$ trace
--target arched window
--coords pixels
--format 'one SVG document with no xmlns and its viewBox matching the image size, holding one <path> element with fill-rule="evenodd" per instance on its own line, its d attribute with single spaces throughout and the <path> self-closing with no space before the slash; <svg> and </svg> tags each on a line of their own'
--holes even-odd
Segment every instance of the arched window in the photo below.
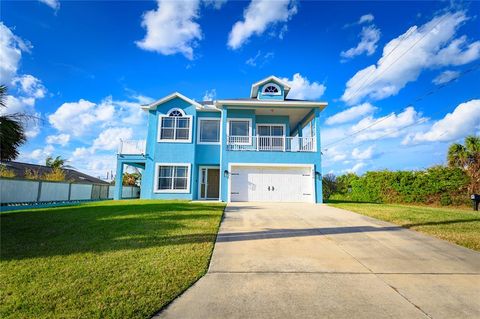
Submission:
<svg viewBox="0 0 480 319">
<path fill-rule="evenodd" d="M 185 116 L 184 115 L 184 113 L 179 109 L 173 109 L 169 111 L 168 116 L 173 117 Z"/>
<path fill-rule="evenodd" d="M 279 95 L 281 94 L 281 90 L 279 86 L 273 83 L 269 83 L 264 86 L 262 91 L 262 95 Z"/>
<path fill-rule="evenodd" d="M 185 111 L 175 108 L 170 110 L 164 115 L 160 115 L 159 126 L 159 135 L 158 140 L 162 142 L 191 142 L 191 116 L 185 115 Z"/>
</svg>

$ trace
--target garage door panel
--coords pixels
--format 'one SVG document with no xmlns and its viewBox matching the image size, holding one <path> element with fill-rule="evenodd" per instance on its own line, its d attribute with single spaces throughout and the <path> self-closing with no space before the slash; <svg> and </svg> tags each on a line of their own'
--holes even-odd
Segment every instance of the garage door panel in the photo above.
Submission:
<svg viewBox="0 0 480 319">
<path fill-rule="evenodd" d="M 313 197 L 312 180 L 311 167 L 237 167 L 232 167 L 231 186 L 231 201 L 270 201 L 277 202 L 281 201 L 286 202 L 312 202 Z"/>
</svg>

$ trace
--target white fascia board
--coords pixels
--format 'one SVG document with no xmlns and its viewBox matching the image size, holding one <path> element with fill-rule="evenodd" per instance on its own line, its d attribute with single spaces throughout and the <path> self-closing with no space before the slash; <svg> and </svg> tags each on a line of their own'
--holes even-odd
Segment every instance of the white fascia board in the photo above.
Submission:
<svg viewBox="0 0 480 319">
<path fill-rule="evenodd" d="M 173 93 L 147 105 L 142 106 L 143 111 L 144 110 L 150 110 L 154 109 L 159 105 L 169 101 L 170 100 L 177 97 L 193 105 L 197 108 L 202 108 L 203 106 L 199 103 L 185 96 L 178 92 Z"/>
<path fill-rule="evenodd" d="M 285 96 L 287 96 L 287 95 L 290 90 L 290 86 L 285 82 L 277 77 L 272 75 L 268 77 L 253 84 L 251 88 L 251 92 L 250 96 L 253 98 L 257 96 L 258 94 L 258 87 L 263 84 L 272 81 L 274 81 L 283 86 L 285 91 Z"/>
<path fill-rule="evenodd" d="M 221 107 L 225 105 L 232 106 L 240 106 L 263 107 L 269 107 L 273 106 L 278 107 L 317 107 L 323 109 L 329 104 L 326 102 L 304 101 L 280 101 L 272 100 L 266 101 L 255 100 L 257 101 L 241 100 L 219 100 L 215 102 L 217 107 Z"/>
</svg>

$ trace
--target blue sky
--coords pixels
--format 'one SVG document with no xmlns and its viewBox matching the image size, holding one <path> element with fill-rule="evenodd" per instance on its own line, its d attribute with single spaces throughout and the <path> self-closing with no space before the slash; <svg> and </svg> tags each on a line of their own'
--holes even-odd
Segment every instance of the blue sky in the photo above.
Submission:
<svg viewBox="0 0 480 319">
<path fill-rule="evenodd" d="M 322 140 L 324 147 L 324 172 L 361 172 L 378 169 L 419 169 L 444 162 L 449 143 L 462 140 L 467 134 L 480 134 L 480 91 L 478 87 L 480 55 L 479 2 L 460 3 L 424 1 L 392 2 L 360 2 L 238 1 L 69 1 L 44 0 L 40 1 L 1 1 L 0 80 L 9 86 L 8 112 L 24 111 L 36 114 L 43 120 L 28 126 L 29 141 L 21 149 L 20 161 L 43 163 L 47 155 L 62 155 L 77 169 L 102 177 L 115 168 L 115 152 L 118 138 L 145 138 L 145 116 L 140 109 L 140 105 L 177 91 L 195 100 L 247 97 L 252 83 L 272 74 L 285 79 L 292 85 L 291 97 L 326 101 L 330 104 L 323 113 Z"/>
</svg>

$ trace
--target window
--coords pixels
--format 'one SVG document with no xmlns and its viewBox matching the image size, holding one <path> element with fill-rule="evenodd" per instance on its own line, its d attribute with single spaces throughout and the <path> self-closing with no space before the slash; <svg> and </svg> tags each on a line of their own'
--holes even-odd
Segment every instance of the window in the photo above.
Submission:
<svg viewBox="0 0 480 319">
<path fill-rule="evenodd" d="M 250 124 L 251 123 L 247 120 L 230 120 L 229 123 L 229 135 L 232 136 L 249 136 Z"/>
<path fill-rule="evenodd" d="M 228 119 L 228 136 L 229 134 L 228 142 L 229 144 L 246 145 L 251 144 L 251 134 L 252 136 L 251 127 L 251 119 Z"/>
<path fill-rule="evenodd" d="M 199 118 L 199 126 L 198 124 L 199 129 L 198 134 L 198 143 L 203 144 L 218 144 L 220 141 L 220 118 Z"/>
<path fill-rule="evenodd" d="M 159 125 L 159 135 L 158 140 L 162 141 L 191 142 L 191 116 L 186 116 L 182 110 L 178 109 L 173 109 L 168 112 L 166 116 L 160 116 Z"/>
<path fill-rule="evenodd" d="M 155 192 L 175 192 L 188 193 L 190 188 L 190 164 L 165 164 L 157 164 L 156 173 L 156 183 Z"/>
<path fill-rule="evenodd" d="M 279 86 L 275 84 L 271 83 L 264 85 L 262 92 L 263 95 L 279 95 L 281 94 L 281 90 Z"/>
</svg>

